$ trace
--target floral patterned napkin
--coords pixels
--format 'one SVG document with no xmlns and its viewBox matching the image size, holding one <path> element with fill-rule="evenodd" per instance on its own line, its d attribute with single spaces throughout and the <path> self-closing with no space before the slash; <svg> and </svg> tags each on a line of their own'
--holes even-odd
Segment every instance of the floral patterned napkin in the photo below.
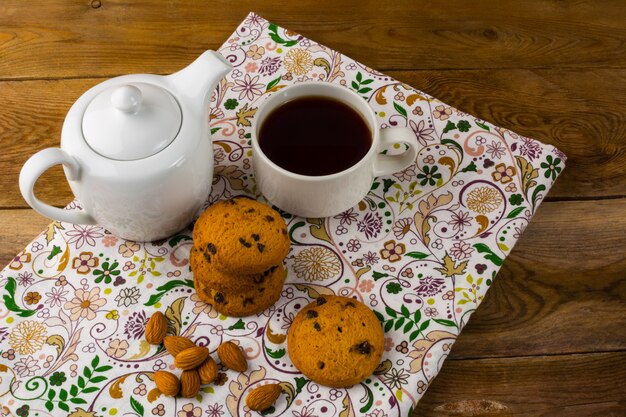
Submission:
<svg viewBox="0 0 626 417">
<path fill-rule="evenodd" d="M 240 319 L 223 317 L 195 296 L 188 261 L 191 229 L 163 241 L 143 244 L 119 239 L 97 226 L 83 226 L 55 222 L 13 259 L 0 276 L 3 302 L 0 306 L 0 413 L 22 416 L 205 416 L 209 417 L 257 415 L 246 408 L 244 399 L 253 387 L 272 382 L 282 383 L 284 394 L 265 415 L 366 417 L 407 416 L 437 374 L 461 330 L 480 303 L 503 262 L 562 169 L 566 158 L 559 150 L 471 116 L 311 40 L 285 30 L 251 13 L 219 51 L 236 67 L 221 83 L 213 96 L 210 115 L 216 164 L 213 188 L 207 204 L 238 194 L 260 198 L 253 179 L 249 129 L 257 108 L 266 96 L 288 85 L 307 80 L 336 83 L 357 92 L 374 107 L 382 126 L 409 126 L 414 132 L 421 149 L 413 166 L 375 181 L 370 192 L 358 205 L 334 217 L 322 219 L 297 218 L 283 212 L 293 244 L 286 262 L 288 275 L 280 301 L 260 315 Z M 296 312 L 318 295 L 334 293 L 357 298 L 374 310 L 386 332 L 385 352 L 379 367 L 371 377 L 350 389 L 332 389 L 313 383 L 295 369 L 286 352 L 285 334 Z M 203 387 L 195 400 L 161 396 L 151 378 L 155 370 L 173 369 L 173 357 L 143 341 L 146 321 L 156 310 L 163 311 L 172 322 L 171 332 L 189 337 L 214 352 L 221 342 L 232 339 L 243 347 L 250 364 L 248 372 L 239 373 L 221 368 L 217 383 Z"/>
</svg>

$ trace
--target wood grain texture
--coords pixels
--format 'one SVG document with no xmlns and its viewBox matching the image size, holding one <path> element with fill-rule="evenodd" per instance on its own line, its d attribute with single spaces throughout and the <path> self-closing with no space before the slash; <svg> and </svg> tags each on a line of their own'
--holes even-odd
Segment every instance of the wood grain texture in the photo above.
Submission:
<svg viewBox="0 0 626 417">
<path fill-rule="evenodd" d="M 471 416 L 483 416 L 496 417 L 513 416 L 540 417 L 622 416 L 625 407 L 623 382 L 626 378 L 626 352 L 538 357 L 507 358 L 476 360 L 454 360 L 454 347 L 452 353 L 418 405 L 412 417 Z M 446 404 L 469 399 L 489 400 L 505 406 L 507 410 L 491 413 L 474 414 L 467 410 L 457 414 L 445 412 Z"/>
<path fill-rule="evenodd" d="M 585 198 L 615 195 L 626 196 L 626 69 L 612 69 L 564 70 L 560 69 L 538 70 L 511 69 L 494 71 L 428 71 L 394 72 L 393 77 L 422 90 L 459 109 L 525 136 L 555 145 L 568 156 L 565 170 L 549 194 L 551 198 Z"/>
<path fill-rule="evenodd" d="M 99 8 L 94 8 L 90 0 L 72 2 L 53 0 L 25 3 L 19 0 L 4 0 L 0 5 L 0 78 L 38 78 L 110 75 L 132 72 L 172 73 L 205 50 L 218 47 L 232 32 L 251 9 L 267 19 L 340 51 L 372 67 L 383 70 L 396 69 L 598 67 L 625 67 L 626 59 L 623 49 L 626 37 L 626 8 L 621 0 L 604 1 L 600 7 L 596 1 L 547 1 L 539 0 L 499 2 L 451 0 L 444 3 L 432 0 L 417 2 L 405 0 L 384 3 L 369 1 L 337 1 L 326 5 L 316 0 L 258 2 L 230 1 L 224 0 L 205 2 L 191 0 L 160 2 L 115 0 L 101 0 Z"/>
<path fill-rule="evenodd" d="M 519 133 L 557 146 L 569 156 L 567 167 L 548 198 L 584 198 L 626 195 L 626 151 L 624 143 L 626 136 L 626 70 L 507 70 L 502 70 L 389 72 L 391 76 L 425 91 L 462 110 Z M 74 101 L 85 91 L 102 79 L 86 79 L 11 81 L 0 82 L 0 95 L 4 104 L 0 111 L 0 142 L 4 150 L 0 157 L 0 188 L 4 190 L 0 197 L 0 207 L 22 208 L 27 206 L 19 193 L 17 180 L 21 167 L 30 155 L 43 148 L 59 146 L 60 134 L 65 115 Z M 58 206 L 64 206 L 73 198 L 59 166 L 58 167 L 43 175 L 36 190 L 43 200 Z"/>
<path fill-rule="evenodd" d="M 25 202 L 21 196 L 18 183 L 20 169 L 29 157 L 38 151 L 48 147 L 59 147 L 61 131 L 65 115 L 73 103 L 82 93 L 102 80 L 65 80 L 18 82 L 0 82 L 0 94 L 3 104 L 0 110 L 0 141 L 3 151 L 0 155 L 0 189 L 4 192 L 0 193 L 0 207 L 5 208 L 25 207 Z M 41 176 L 35 189 L 36 195 L 45 202 L 58 206 L 64 206 L 74 198 L 60 166 L 56 166 Z"/>
<path fill-rule="evenodd" d="M 44 230 L 50 222 L 50 220 L 29 209 L 19 210 L 6 210 L 0 210 L 0 268 L 4 269 L 13 258 L 17 254 L 21 251 Z"/>
<path fill-rule="evenodd" d="M 626 326 L 626 261 L 624 246 L 626 231 L 626 198 L 596 201 L 544 202 L 507 259 L 481 305 L 461 334 L 454 347 L 456 357 L 471 358 L 501 356 L 543 355 L 626 350 L 625 330 Z"/>
</svg>

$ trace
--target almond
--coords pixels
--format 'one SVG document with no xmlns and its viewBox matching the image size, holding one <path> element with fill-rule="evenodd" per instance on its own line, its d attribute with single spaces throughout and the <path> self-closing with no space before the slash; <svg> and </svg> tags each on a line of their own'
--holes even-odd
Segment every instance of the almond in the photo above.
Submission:
<svg viewBox="0 0 626 417">
<path fill-rule="evenodd" d="M 221 344 L 217 350 L 218 355 L 223 365 L 230 369 L 240 372 L 246 371 L 248 367 L 247 362 L 240 348 L 234 343 L 229 341 Z"/>
<path fill-rule="evenodd" d="M 187 398 L 192 398 L 196 396 L 199 391 L 201 382 L 198 372 L 195 370 L 184 370 L 181 375 L 180 381 L 181 385 L 180 396 Z"/>
<path fill-rule="evenodd" d="M 199 366 L 198 371 L 202 384 L 209 384 L 213 382 L 217 378 L 218 372 L 217 364 L 210 355 L 208 356 L 204 362 Z"/>
<path fill-rule="evenodd" d="M 194 369 L 198 367 L 206 360 L 209 355 L 209 350 L 205 347 L 201 347 L 195 346 L 184 350 L 176 355 L 175 360 L 175 366 L 181 369 L 185 370 L 189 370 Z"/>
<path fill-rule="evenodd" d="M 145 333 L 145 337 L 147 342 L 154 345 L 158 345 L 162 343 L 166 335 L 168 324 L 166 317 L 160 312 L 155 312 L 151 317 L 148 322 L 146 326 Z"/>
<path fill-rule="evenodd" d="M 177 377 L 173 374 L 167 371 L 156 371 L 153 376 L 155 383 L 157 387 L 164 395 L 171 396 L 176 396 L 180 389 L 180 383 Z"/>
<path fill-rule="evenodd" d="M 282 391 L 282 389 L 280 385 L 276 383 L 273 384 L 263 385 L 252 390 L 246 398 L 246 404 L 251 410 L 258 411 L 262 411 L 267 409 L 273 405 L 280 395 Z"/>
<path fill-rule="evenodd" d="M 189 339 L 190 338 L 179 336 L 166 336 L 163 341 L 165 347 L 170 354 L 175 357 L 181 352 L 186 349 L 196 346 L 194 342 Z"/>
</svg>

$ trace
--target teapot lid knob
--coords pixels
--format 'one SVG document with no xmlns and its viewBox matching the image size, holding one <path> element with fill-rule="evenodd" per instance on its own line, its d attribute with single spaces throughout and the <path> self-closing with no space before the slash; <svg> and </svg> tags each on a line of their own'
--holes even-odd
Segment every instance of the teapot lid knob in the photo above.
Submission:
<svg viewBox="0 0 626 417">
<path fill-rule="evenodd" d="M 95 152 L 109 159 L 128 161 L 143 159 L 161 152 L 178 136 L 182 123 L 182 111 L 176 99 L 165 89 L 157 85 L 140 82 L 129 84 L 119 84 L 101 91 L 86 107 L 82 122 L 82 130 L 85 141 Z"/>
<path fill-rule="evenodd" d="M 112 92 L 111 101 L 114 107 L 125 113 L 136 113 L 140 106 L 143 98 L 141 90 L 135 86 L 130 84 L 118 87 Z"/>
</svg>

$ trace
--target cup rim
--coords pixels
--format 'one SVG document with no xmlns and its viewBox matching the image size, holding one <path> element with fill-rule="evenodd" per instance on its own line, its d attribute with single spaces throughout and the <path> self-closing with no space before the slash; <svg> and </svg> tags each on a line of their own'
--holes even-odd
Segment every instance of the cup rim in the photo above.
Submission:
<svg viewBox="0 0 626 417">
<path fill-rule="evenodd" d="M 349 167 L 341 171 L 330 174 L 317 176 L 300 174 L 287 170 L 278 165 L 269 158 L 261 149 L 258 139 L 258 129 L 260 126 L 259 118 L 255 117 L 253 121 L 253 132 L 251 140 L 253 151 L 253 159 L 260 155 L 267 164 L 280 173 L 294 179 L 311 182 L 317 182 L 330 180 L 344 176 L 360 168 L 377 150 L 378 146 L 379 128 L 376 120 L 376 116 L 372 108 L 361 96 L 345 87 L 328 82 L 318 81 L 306 81 L 291 85 L 277 92 L 282 93 L 312 86 L 318 88 L 339 91 L 343 94 L 351 95 L 355 98 L 362 101 L 367 114 L 363 114 L 363 112 L 344 100 L 326 92 L 310 94 L 306 94 L 282 101 L 284 103 L 296 98 L 311 96 L 313 97 L 318 96 L 329 97 L 339 101 L 349 106 L 359 113 L 365 120 L 371 130 L 371 145 L 367 153 L 358 161 Z M 273 100 L 278 100 L 279 95 L 275 93 L 267 97 L 259 106 L 257 111 L 257 115 Z"/>
</svg>

